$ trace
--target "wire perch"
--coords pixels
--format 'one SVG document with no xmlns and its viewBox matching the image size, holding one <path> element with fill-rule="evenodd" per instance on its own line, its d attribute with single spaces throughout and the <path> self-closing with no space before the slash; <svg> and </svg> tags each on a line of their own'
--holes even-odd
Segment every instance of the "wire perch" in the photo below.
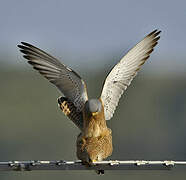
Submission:
<svg viewBox="0 0 186 180">
<path fill-rule="evenodd" d="M 33 160 L 30 160 L 26 161 L 12 161 L 0 162 L 0 171 L 23 171 L 44 170 L 99 170 L 150 170 L 170 170 L 174 167 L 178 165 L 186 165 L 186 161 L 171 161 L 173 160 L 167 161 L 169 160 L 161 161 L 157 161 L 137 160 L 122 161 L 114 160 L 97 162 L 92 166 L 88 167 L 82 164 L 81 161 L 65 161 L 61 160 L 57 161 L 49 161 Z"/>
</svg>

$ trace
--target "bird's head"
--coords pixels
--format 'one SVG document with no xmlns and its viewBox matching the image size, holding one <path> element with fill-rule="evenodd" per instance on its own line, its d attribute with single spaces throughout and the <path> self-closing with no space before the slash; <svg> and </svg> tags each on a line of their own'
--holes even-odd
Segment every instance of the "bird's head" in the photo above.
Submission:
<svg viewBox="0 0 186 180">
<path fill-rule="evenodd" d="M 101 104 L 100 100 L 96 99 L 91 99 L 87 101 L 86 100 L 85 107 L 85 111 L 93 115 L 94 116 L 98 114 L 100 111 L 101 113 L 102 108 L 102 104 Z"/>
</svg>

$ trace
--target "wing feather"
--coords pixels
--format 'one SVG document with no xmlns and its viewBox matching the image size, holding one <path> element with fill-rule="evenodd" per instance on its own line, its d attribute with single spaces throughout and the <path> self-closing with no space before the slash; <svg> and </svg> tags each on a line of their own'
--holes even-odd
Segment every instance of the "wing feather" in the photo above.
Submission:
<svg viewBox="0 0 186 180">
<path fill-rule="evenodd" d="M 20 51 L 24 54 L 23 57 L 27 59 L 28 63 L 32 65 L 34 69 L 38 70 L 40 74 L 41 74 L 59 89 L 65 97 L 67 97 L 69 101 L 71 101 L 75 106 L 79 112 L 82 111 L 84 104 L 88 99 L 86 87 L 85 83 L 79 75 L 74 71 L 68 67 L 63 64 L 55 58 L 38 48 L 30 44 L 23 42 L 22 41 L 22 45 L 17 45 L 20 49 Z"/>
<path fill-rule="evenodd" d="M 82 112 L 78 112 L 77 109 L 72 102 L 69 101 L 68 98 L 64 97 L 59 97 L 58 100 L 58 104 L 60 108 L 67 117 L 71 120 L 72 120 L 72 121 L 82 132 L 83 128 L 83 114 Z"/>
<path fill-rule="evenodd" d="M 104 105 L 105 119 L 107 120 L 111 119 L 118 104 L 120 97 L 131 83 L 131 82 L 136 75 L 140 68 L 145 62 L 149 57 L 154 48 L 157 44 L 160 37 L 159 35 L 161 31 L 155 30 L 149 34 L 141 41 L 136 45 L 121 59 L 119 63 L 114 66 L 114 67 L 108 75 L 105 80 L 102 91 L 101 96 L 102 101 Z"/>
</svg>

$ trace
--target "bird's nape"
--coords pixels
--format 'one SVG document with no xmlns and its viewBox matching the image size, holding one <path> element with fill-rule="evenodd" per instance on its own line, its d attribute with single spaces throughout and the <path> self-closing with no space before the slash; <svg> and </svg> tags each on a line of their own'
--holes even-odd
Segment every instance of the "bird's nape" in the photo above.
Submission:
<svg viewBox="0 0 186 180">
<path fill-rule="evenodd" d="M 99 99 L 89 99 L 91 100 L 87 100 L 85 104 L 85 111 L 89 113 L 96 113 L 101 112 L 102 107 L 101 103 Z"/>
</svg>

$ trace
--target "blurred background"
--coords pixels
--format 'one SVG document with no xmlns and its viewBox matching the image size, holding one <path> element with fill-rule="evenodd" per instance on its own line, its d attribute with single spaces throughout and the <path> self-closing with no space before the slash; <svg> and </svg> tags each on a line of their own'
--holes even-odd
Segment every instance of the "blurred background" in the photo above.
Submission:
<svg viewBox="0 0 186 180">
<path fill-rule="evenodd" d="M 148 33 L 157 28 L 162 30 L 161 38 L 157 47 L 121 99 L 118 107 L 112 120 L 108 122 L 108 126 L 112 129 L 113 133 L 114 152 L 110 159 L 125 160 L 139 159 L 152 160 L 186 160 L 186 54 L 185 37 L 186 27 L 186 1 L 136 0 L 96 0 L 92 1 L 86 0 L 55 0 L 51 1 L 45 0 L 20 1 L 0 0 L 0 122 L 0 161 L 15 160 L 76 160 L 75 149 L 75 141 L 79 131 L 60 111 L 57 106 L 57 97 L 61 95 L 56 88 L 30 67 L 22 57 L 16 46 L 22 41 L 28 42 L 46 51 L 59 59 L 65 64 L 74 69 L 87 82 L 89 97 L 99 97 L 104 79 L 112 66 L 118 62 L 123 55 Z M 43 171 L 39 172 L 1 172 L 0 180 L 47 179 L 45 180 L 66 178 L 71 179 L 78 179 L 87 178 L 91 179 L 100 178 L 92 171 L 57 171 L 50 172 Z M 101 178 L 106 179 L 120 178 L 137 179 L 173 179 L 186 177 L 186 167 L 167 172 L 153 171 L 109 171 Z"/>
</svg>

